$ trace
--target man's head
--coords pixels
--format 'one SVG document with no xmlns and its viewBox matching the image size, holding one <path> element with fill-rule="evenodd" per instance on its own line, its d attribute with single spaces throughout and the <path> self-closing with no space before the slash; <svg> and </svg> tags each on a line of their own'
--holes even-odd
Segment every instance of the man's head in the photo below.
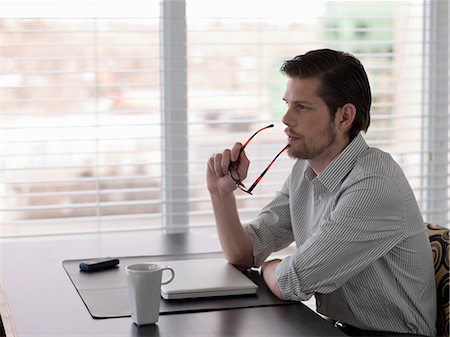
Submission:
<svg viewBox="0 0 450 337">
<path fill-rule="evenodd" d="M 348 103 L 353 104 L 356 109 L 356 114 L 349 133 L 349 140 L 353 139 L 360 131 L 367 131 L 370 123 L 371 90 L 367 75 L 360 61 L 350 54 L 328 49 L 321 49 L 308 52 L 307 54 L 297 56 L 291 60 L 286 61 L 281 68 L 281 72 L 291 78 L 297 78 L 306 79 L 315 78 L 319 79 L 320 83 L 317 94 L 323 99 L 328 107 L 331 117 L 333 117 L 338 109 Z"/>
</svg>

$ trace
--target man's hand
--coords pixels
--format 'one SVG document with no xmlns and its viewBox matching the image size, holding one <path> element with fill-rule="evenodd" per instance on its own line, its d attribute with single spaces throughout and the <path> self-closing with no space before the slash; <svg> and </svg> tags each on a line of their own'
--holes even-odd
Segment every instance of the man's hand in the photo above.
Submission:
<svg viewBox="0 0 450 337">
<path fill-rule="evenodd" d="M 242 147 L 242 143 L 235 143 L 231 149 L 225 149 L 223 152 L 214 154 L 209 158 L 207 165 L 207 176 L 206 174 L 208 191 L 212 194 L 227 194 L 233 192 L 236 188 L 236 184 L 231 177 L 231 175 L 236 179 L 240 181 L 244 180 L 247 174 L 249 165 L 249 161 L 246 156 L 245 151 L 241 151 Z"/>
<path fill-rule="evenodd" d="M 261 269 L 264 280 L 269 288 L 272 292 L 275 295 L 280 299 L 284 299 L 276 279 L 275 271 L 277 266 L 282 260 L 278 259 L 274 259 L 276 260 L 265 261 L 261 267 Z"/>
</svg>

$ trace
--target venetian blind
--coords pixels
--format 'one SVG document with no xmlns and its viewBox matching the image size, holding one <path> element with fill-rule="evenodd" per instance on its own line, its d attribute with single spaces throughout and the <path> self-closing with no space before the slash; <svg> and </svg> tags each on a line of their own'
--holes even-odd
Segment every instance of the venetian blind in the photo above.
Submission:
<svg viewBox="0 0 450 337">
<path fill-rule="evenodd" d="M 365 64 L 373 90 L 372 125 L 365 137 L 370 144 L 392 153 L 407 174 L 426 219 L 446 225 L 449 219 L 448 26 L 448 5 L 438 2 L 404 1 L 267 1 L 148 1 L 125 2 L 103 1 L 79 2 L 64 1 L 39 3 L 11 1 L 1 5 L 1 146 L 2 236 L 148 229 L 176 231 L 190 229 L 214 231 L 214 220 L 204 178 L 207 158 L 238 141 L 243 142 L 257 129 L 271 123 L 276 126 L 259 134 L 247 148 L 251 166 L 247 184 L 252 182 L 286 142 L 281 121 L 285 107 L 281 101 L 286 80 L 278 70 L 283 61 L 316 48 L 332 48 L 352 52 Z M 249 220 L 279 189 L 293 162 L 282 154 L 250 197 L 238 191 L 238 203 L 243 221 Z"/>
</svg>

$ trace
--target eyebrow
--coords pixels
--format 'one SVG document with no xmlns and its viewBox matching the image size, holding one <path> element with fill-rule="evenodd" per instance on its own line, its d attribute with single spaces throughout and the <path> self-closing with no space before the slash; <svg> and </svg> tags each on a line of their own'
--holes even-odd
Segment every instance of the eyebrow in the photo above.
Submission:
<svg viewBox="0 0 450 337">
<path fill-rule="evenodd" d="M 299 101 L 295 101 L 289 102 L 292 104 L 306 104 L 313 105 L 313 102 L 304 100 L 297 100 Z M 287 103 L 289 103 L 284 97 L 281 99 Z"/>
</svg>

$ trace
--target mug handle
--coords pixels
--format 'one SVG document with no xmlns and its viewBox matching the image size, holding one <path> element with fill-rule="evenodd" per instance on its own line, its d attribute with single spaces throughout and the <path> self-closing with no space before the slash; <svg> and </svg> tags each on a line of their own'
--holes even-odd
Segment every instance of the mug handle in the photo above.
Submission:
<svg viewBox="0 0 450 337">
<path fill-rule="evenodd" d="M 165 270 L 169 270 L 171 272 L 171 276 L 167 280 L 162 282 L 161 284 L 164 285 L 169 283 L 173 281 L 175 275 L 175 271 L 170 267 L 168 266 L 166 266 L 162 268 L 162 273 Z"/>
</svg>

